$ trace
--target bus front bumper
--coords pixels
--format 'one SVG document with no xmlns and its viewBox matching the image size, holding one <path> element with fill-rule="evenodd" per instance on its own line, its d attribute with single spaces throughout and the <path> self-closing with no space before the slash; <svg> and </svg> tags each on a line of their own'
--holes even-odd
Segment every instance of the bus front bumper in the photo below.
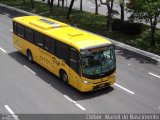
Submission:
<svg viewBox="0 0 160 120">
<path fill-rule="evenodd" d="M 93 91 L 105 88 L 110 86 L 115 83 L 116 79 L 114 78 L 111 79 L 102 83 L 96 84 L 85 84 L 83 83 L 79 90 L 82 92 L 86 92 Z"/>
</svg>

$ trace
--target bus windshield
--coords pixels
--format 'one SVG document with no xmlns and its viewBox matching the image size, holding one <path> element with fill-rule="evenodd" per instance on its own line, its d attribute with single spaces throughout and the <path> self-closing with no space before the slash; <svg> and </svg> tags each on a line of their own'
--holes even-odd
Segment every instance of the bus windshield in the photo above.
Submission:
<svg viewBox="0 0 160 120">
<path fill-rule="evenodd" d="M 82 57 L 82 73 L 84 77 L 92 78 L 97 77 L 103 76 L 107 74 L 109 72 L 115 69 L 116 65 L 116 61 L 115 56 L 114 47 L 112 46 L 107 46 L 102 49 L 98 50 L 98 49 L 91 51 L 85 53 L 87 54 L 83 54 Z"/>
</svg>

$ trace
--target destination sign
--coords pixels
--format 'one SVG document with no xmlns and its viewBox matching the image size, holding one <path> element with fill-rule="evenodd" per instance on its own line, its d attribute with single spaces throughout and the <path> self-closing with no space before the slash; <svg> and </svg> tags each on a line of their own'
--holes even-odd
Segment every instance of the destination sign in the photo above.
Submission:
<svg viewBox="0 0 160 120">
<path fill-rule="evenodd" d="M 102 47 L 98 48 L 93 48 L 88 51 L 92 52 L 96 52 L 103 51 L 107 49 L 107 47 Z"/>
<path fill-rule="evenodd" d="M 95 52 L 105 51 L 107 48 L 108 47 L 101 47 L 99 48 L 94 48 L 81 51 L 81 54 L 89 54 Z"/>
</svg>

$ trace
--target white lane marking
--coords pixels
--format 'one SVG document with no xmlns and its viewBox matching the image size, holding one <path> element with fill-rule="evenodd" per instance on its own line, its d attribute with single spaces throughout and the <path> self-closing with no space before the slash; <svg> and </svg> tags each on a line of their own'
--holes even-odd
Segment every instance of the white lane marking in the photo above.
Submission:
<svg viewBox="0 0 160 120">
<path fill-rule="evenodd" d="M 132 94 L 136 94 L 135 93 L 127 89 L 116 83 L 113 84 L 120 88 Z"/>
<path fill-rule="evenodd" d="M 28 71 L 35 75 L 36 73 L 28 67 L 25 65 L 23 65 Z"/>
<path fill-rule="evenodd" d="M 4 52 L 5 53 L 7 53 L 5 49 L 4 51 L 4 49 L 0 47 L 0 50 Z"/>
<path fill-rule="evenodd" d="M 13 29 L 10 29 L 10 32 L 13 33 Z"/>
<path fill-rule="evenodd" d="M 63 96 L 71 102 L 73 102 L 73 100 L 69 97 L 66 95 Z"/>
<path fill-rule="evenodd" d="M 4 105 L 4 106 L 7 110 L 12 116 L 15 120 L 19 120 L 18 116 L 16 115 L 15 114 L 8 105 Z"/>
<path fill-rule="evenodd" d="M 128 64 L 129 67 L 131 64 Z"/>
<path fill-rule="evenodd" d="M 85 110 L 86 110 L 84 107 L 77 103 L 75 105 L 84 111 Z"/>
<path fill-rule="evenodd" d="M 157 75 L 153 73 L 149 72 L 148 74 L 149 74 L 158 78 L 160 78 L 160 76 Z"/>
<path fill-rule="evenodd" d="M 71 98 L 66 95 L 62 95 L 71 102 L 73 103 L 82 110 L 85 111 L 83 110 L 87 110 L 86 109 L 75 101 L 71 99 Z"/>
</svg>

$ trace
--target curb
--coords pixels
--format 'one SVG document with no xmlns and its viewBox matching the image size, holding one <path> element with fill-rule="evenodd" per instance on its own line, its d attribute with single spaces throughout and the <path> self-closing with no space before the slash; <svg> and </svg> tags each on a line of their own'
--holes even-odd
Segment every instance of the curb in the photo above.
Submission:
<svg viewBox="0 0 160 120">
<path fill-rule="evenodd" d="M 160 62 L 160 56 L 149 52 L 147 52 L 143 50 L 141 50 L 137 48 L 130 46 L 120 42 L 118 42 L 112 39 L 102 36 L 103 37 L 109 40 L 114 44 L 115 44 L 115 45 L 120 47 L 134 52 L 142 55 L 150 58 Z M 36 14 L 35 14 L 22 10 L 12 7 L 5 5 L 0 3 L 0 7 L 8 8 L 8 9 L 22 13 L 28 15 L 38 15 Z M 88 30 L 87 32 L 89 32 Z"/>
</svg>

